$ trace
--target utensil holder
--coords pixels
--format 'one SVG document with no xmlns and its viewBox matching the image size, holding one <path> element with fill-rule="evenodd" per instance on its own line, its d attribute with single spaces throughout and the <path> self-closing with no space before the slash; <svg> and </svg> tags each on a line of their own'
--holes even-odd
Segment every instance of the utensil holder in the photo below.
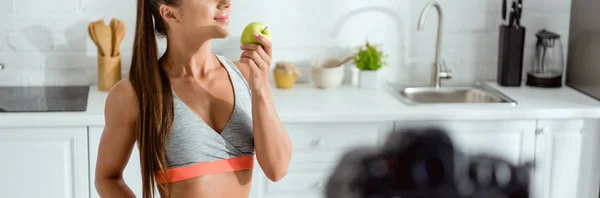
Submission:
<svg viewBox="0 0 600 198">
<path fill-rule="evenodd" d="M 98 53 L 98 89 L 101 91 L 109 91 L 117 82 L 121 80 L 121 55 L 115 56 L 102 56 Z"/>
<path fill-rule="evenodd" d="M 501 25 L 500 27 L 498 59 L 497 78 L 497 83 L 501 86 L 521 86 L 522 79 L 524 48 L 526 28 L 521 26 L 518 27 Z"/>
</svg>

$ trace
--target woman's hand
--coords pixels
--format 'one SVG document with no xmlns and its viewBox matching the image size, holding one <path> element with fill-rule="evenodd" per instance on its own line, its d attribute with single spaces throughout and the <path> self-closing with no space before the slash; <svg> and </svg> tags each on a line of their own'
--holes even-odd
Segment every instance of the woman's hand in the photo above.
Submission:
<svg viewBox="0 0 600 198">
<path fill-rule="evenodd" d="M 255 34 L 254 36 L 256 40 L 260 42 L 263 46 L 259 45 L 250 43 L 240 46 L 243 51 L 240 58 L 240 62 L 250 67 L 250 74 L 249 85 L 252 92 L 259 92 L 269 87 L 269 75 L 271 63 L 272 49 L 271 43 L 268 39 L 261 35 Z"/>
<path fill-rule="evenodd" d="M 249 67 L 248 83 L 252 92 L 252 117 L 254 141 L 257 161 L 266 177 L 275 182 L 280 180 L 287 174 L 289 162 L 291 161 L 292 149 L 291 140 L 282 124 L 280 120 L 270 93 L 269 76 L 271 61 L 272 46 L 270 40 L 260 35 L 255 35 L 256 40 L 262 45 L 250 44 L 246 44 L 240 48 L 245 51 L 241 55 L 240 63 Z"/>
</svg>

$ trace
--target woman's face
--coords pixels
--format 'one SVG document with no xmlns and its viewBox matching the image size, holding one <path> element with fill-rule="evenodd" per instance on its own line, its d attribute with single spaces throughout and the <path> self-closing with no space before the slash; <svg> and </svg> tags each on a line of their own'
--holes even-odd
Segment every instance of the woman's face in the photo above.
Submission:
<svg viewBox="0 0 600 198">
<path fill-rule="evenodd" d="M 226 38 L 229 34 L 229 17 L 231 2 L 231 0 L 181 0 L 181 4 L 177 7 L 173 8 L 175 16 L 178 20 L 170 20 L 169 24 L 169 28 L 179 32 L 175 34 L 183 34 L 188 38 L 196 38 L 200 37 L 205 38 Z"/>
</svg>

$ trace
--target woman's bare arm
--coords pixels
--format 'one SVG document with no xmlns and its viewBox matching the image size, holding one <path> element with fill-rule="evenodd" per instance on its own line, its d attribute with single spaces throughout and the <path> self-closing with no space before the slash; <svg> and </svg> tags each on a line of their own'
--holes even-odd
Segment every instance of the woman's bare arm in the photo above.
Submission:
<svg viewBox="0 0 600 198">
<path fill-rule="evenodd" d="M 291 141 L 278 116 L 272 99 L 270 90 L 264 90 L 264 91 L 252 93 L 252 110 L 254 137 L 257 160 L 268 178 L 273 181 L 277 181 L 284 177 L 287 173 L 288 165 L 291 159 L 292 149 Z"/>
<path fill-rule="evenodd" d="M 134 193 L 125 183 L 123 179 L 123 171 L 128 162 L 133 148 L 135 144 L 135 138 L 136 122 L 139 116 L 138 104 L 134 90 L 127 78 L 117 83 L 109 93 L 108 97 L 105 104 L 105 125 L 99 145 L 98 154 L 95 172 L 95 186 L 97 191 L 101 197 L 135 197 Z"/>
<path fill-rule="evenodd" d="M 247 81 L 249 81 L 252 91 L 252 109 L 253 129 L 256 155 L 258 162 L 266 176 L 272 181 L 278 181 L 287 174 L 288 166 L 292 156 L 292 143 L 276 111 L 268 79 L 270 68 L 269 70 L 271 51 L 271 45 L 270 41 L 263 37 L 259 37 L 256 39 L 263 43 L 264 47 L 251 44 L 241 47 L 245 50 L 240 61 L 236 62 L 236 64 Z"/>
</svg>

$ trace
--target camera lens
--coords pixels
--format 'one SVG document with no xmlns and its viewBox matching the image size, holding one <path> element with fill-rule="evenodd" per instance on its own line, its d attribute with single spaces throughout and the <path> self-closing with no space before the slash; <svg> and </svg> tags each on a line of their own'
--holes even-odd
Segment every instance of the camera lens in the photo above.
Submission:
<svg viewBox="0 0 600 198">
<path fill-rule="evenodd" d="M 378 159 L 374 159 L 369 163 L 368 170 L 370 176 L 377 178 L 381 178 L 385 177 L 388 173 L 388 166 L 387 162 L 384 158 L 380 158 Z"/>
<path fill-rule="evenodd" d="M 496 184 L 497 182 L 498 186 L 503 188 L 507 186 L 510 183 L 511 179 L 511 175 L 512 171 L 510 167 L 507 163 L 499 162 L 501 163 L 499 163 L 495 165 L 494 173 L 496 180 Z"/>
<path fill-rule="evenodd" d="M 488 159 L 482 159 L 478 161 L 477 161 L 474 167 L 474 178 L 478 186 L 484 188 L 490 187 L 492 183 L 493 177 L 493 166 L 492 162 Z"/>
<path fill-rule="evenodd" d="M 427 159 L 421 160 L 416 161 L 413 165 L 412 172 L 412 176 L 416 186 L 421 187 L 435 187 L 439 185 L 443 182 L 445 177 L 444 174 L 444 168 L 441 160 L 436 158 L 431 158 Z"/>
</svg>

